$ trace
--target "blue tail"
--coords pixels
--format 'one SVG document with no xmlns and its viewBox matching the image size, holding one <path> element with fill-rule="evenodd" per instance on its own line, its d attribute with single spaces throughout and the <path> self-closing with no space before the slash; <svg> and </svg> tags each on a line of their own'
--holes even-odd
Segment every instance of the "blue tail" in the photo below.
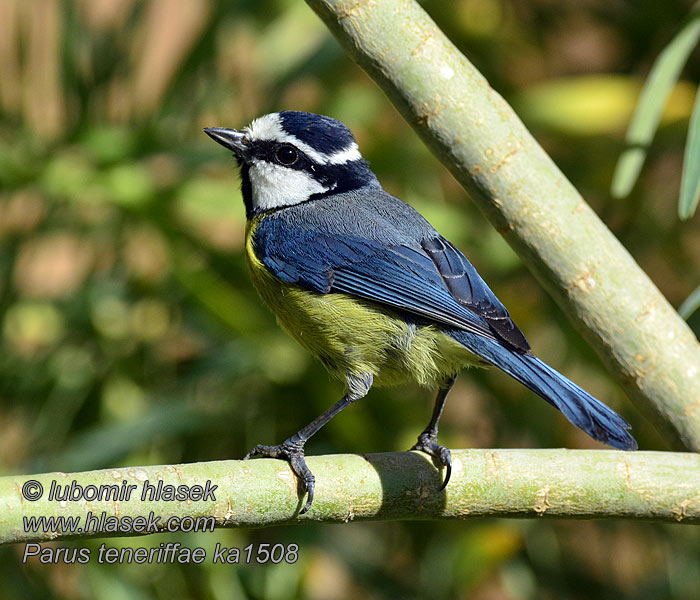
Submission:
<svg viewBox="0 0 700 600">
<path fill-rule="evenodd" d="M 629 432 L 630 425 L 615 412 L 535 356 L 521 353 L 498 342 L 463 330 L 450 329 L 449 334 L 471 351 L 503 370 L 562 412 L 569 421 L 584 431 L 594 439 L 623 450 L 636 450 L 638 445 Z"/>
</svg>

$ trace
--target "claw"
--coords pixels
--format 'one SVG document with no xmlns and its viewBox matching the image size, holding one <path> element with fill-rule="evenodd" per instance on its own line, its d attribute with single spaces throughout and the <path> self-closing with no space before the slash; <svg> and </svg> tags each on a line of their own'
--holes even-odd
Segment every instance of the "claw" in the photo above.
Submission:
<svg viewBox="0 0 700 600">
<path fill-rule="evenodd" d="M 437 433 L 423 432 L 418 438 L 417 442 L 410 450 L 418 450 L 426 453 L 435 459 L 441 466 L 445 467 L 446 471 L 445 478 L 439 490 L 445 489 L 451 477 L 452 467 L 451 453 L 449 449 L 441 445 L 437 441 Z"/>
<path fill-rule="evenodd" d="M 293 438 L 291 438 L 276 446 L 257 445 L 249 452 L 245 455 L 244 460 L 255 457 L 280 458 L 287 461 L 298 480 L 302 492 L 307 494 L 307 500 L 299 515 L 305 514 L 310 508 L 314 499 L 315 477 L 306 464 L 304 453 L 304 444 Z"/>
<path fill-rule="evenodd" d="M 440 457 L 440 461 L 443 466 L 445 466 L 446 470 L 445 478 L 440 488 L 441 491 L 445 489 L 450 479 L 452 470 L 452 465 L 451 454 L 450 450 L 445 447 L 441 446 Z"/>
<path fill-rule="evenodd" d="M 312 480 L 311 482 L 303 481 L 302 484 L 302 488 L 307 494 L 307 500 L 299 515 L 305 514 L 310 508 L 312 504 L 314 497 L 314 486 L 315 482 Z"/>
<path fill-rule="evenodd" d="M 315 477 L 306 464 L 302 447 L 288 455 L 288 459 L 291 467 L 298 479 L 302 491 L 307 493 L 307 501 L 303 508 L 298 515 L 304 515 L 310 508 L 313 502 L 315 485 Z"/>
</svg>

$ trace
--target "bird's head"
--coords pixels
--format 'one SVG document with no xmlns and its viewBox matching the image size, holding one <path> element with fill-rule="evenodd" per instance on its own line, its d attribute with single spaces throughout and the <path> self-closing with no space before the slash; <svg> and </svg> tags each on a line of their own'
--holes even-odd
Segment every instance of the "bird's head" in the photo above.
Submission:
<svg viewBox="0 0 700 600">
<path fill-rule="evenodd" d="M 240 131 L 215 127 L 203 130 L 213 139 L 233 152 L 241 168 L 243 198 L 249 218 L 257 214 L 298 204 L 306 201 L 352 190 L 371 185 L 379 185 L 367 162 L 363 159 L 351 131 L 342 123 L 329 117 L 304 112 L 285 111 L 262 116 Z"/>
</svg>

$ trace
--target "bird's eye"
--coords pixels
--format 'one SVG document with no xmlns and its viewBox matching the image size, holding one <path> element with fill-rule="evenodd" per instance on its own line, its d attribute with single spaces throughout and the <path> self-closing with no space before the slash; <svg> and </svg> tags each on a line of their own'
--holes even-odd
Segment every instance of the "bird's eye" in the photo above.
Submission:
<svg viewBox="0 0 700 600">
<path fill-rule="evenodd" d="M 298 151 L 294 147 L 290 145 L 283 145 L 278 149 L 276 153 L 276 157 L 280 164 L 287 166 L 293 165 L 297 161 L 299 157 Z"/>
</svg>

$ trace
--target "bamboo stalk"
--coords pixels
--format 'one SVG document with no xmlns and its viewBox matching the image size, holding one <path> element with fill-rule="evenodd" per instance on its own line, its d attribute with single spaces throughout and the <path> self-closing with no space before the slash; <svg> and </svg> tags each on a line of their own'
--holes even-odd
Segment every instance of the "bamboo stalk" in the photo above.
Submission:
<svg viewBox="0 0 700 600">
<path fill-rule="evenodd" d="M 449 169 L 597 351 L 632 400 L 653 421 L 673 447 L 700 451 L 700 345 L 691 330 L 529 133 L 507 103 L 440 30 L 415 0 L 307 0 L 356 62 L 375 80 L 424 141 Z"/>
<path fill-rule="evenodd" d="M 207 529 L 211 527 L 261 527 L 286 523 L 316 522 L 337 523 L 355 520 L 396 520 L 464 519 L 488 516 L 530 518 L 552 517 L 648 519 L 686 523 L 700 523 L 700 455 L 683 453 L 544 449 L 536 450 L 452 450 L 454 471 L 446 490 L 440 491 L 442 476 L 425 454 L 415 452 L 307 457 L 307 462 L 317 478 L 316 498 L 308 514 L 297 515 L 306 500 L 297 493 L 297 482 L 286 462 L 279 460 L 224 461 L 168 466 L 127 467 L 70 474 L 57 473 L 0 477 L 0 543 L 22 542 L 144 534 L 167 530 L 168 523 L 174 530 Z M 68 527 L 31 531 L 27 518 L 80 518 L 71 532 Z M 209 497 L 169 501 L 155 496 L 168 490 L 168 486 L 187 486 L 191 495 L 198 489 Z M 100 500 L 79 498 L 79 489 L 90 498 L 101 489 L 110 489 L 120 497 L 104 497 Z M 39 482 L 44 489 L 40 499 L 31 502 L 22 496 L 38 489 L 28 481 Z M 72 488 L 74 500 L 49 500 L 53 482 L 60 497 Z M 135 520 L 138 516 L 155 528 L 145 530 Z M 127 499 L 123 492 L 133 487 Z"/>
</svg>

